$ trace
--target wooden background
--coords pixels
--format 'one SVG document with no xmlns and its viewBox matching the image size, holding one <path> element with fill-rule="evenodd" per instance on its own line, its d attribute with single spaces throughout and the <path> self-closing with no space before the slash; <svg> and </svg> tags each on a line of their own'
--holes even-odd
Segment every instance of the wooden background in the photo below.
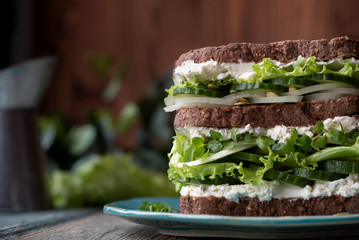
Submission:
<svg viewBox="0 0 359 240">
<path fill-rule="evenodd" d="M 61 58 L 41 108 L 45 112 L 55 109 L 60 111 L 80 123 L 90 110 L 102 107 L 109 107 L 115 112 L 119 112 L 126 102 L 131 101 L 138 102 L 149 92 L 153 83 L 159 80 L 172 69 L 173 64 L 180 54 L 191 49 L 240 41 L 257 42 L 266 42 L 290 39 L 309 39 L 328 38 L 345 35 L 359 39 L 359 19 L 358 15 L 359 1 L 350 0 L 200 0 L 89 0 L 37 0 L 37 12 L 36 16 L 37 36 L 36 47 L 39 53 L 55 53 Z M 132 58 L 132 64 L 124 79 L 123 87 L 113 103 L 104 103 L 101 99 L 101 95 L 109 79 L 95 76 L 84 59 L 89 52 L 98 53 L 108 53 L 120 59 L 127 57 Z"/>
</svg>

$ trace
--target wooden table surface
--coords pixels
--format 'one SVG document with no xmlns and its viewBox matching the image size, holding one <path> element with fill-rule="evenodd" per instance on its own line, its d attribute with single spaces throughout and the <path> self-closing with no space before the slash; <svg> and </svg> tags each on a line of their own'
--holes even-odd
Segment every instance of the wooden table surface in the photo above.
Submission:
<svg viewBox="0 0 359 240">
<path fill-rule="evenodd" d="M 0 239 L 88 239 L 164 239 L 176 240 L 185 239 L 193 239 L 189 238 L 167 236 L 159 234 L 156 228 L 133 223 L 121 219 L 117 217 L 104 214 L 101 209 L 72 209 L 68 210 L 53 210 L 33 212 L 13 213 L 0 213 Z"/>
<path fill-rule="evenodd" d="M 191 238 L 168 236 L 159 234 L 156 228 L 129 222 L 121 219 L 117 217 L 104 214 L 101 209 L 71 209 L 67 210 L 52 210 L 32 212 L 12 213 L 0 213 L 0 239 L 77 239 L 154 239 L 169 240 L 200 239 L 202 238 Z M 359 239 L 357 237 L 345 239 Z"/>
</svg>

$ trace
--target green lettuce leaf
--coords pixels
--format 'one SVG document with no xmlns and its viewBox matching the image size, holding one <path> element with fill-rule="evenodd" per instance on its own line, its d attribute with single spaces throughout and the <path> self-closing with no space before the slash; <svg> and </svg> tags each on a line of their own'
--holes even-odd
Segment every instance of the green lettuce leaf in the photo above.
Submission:
<svg viewBox="0 0 359 240">
<path fill-rule="evenodd" d="M 239 172 L 240 172 L 240 181 L 246 184 L 250 184 L 255 185 L 262 184 L 266 182 L 263 178 L 264 173 L 270 168 L 261 166 L 253 164 L 248 167 L 249 168 L 242 167 Z"/>
<path fill-rule="evenodd" d="M 351 146 L 347 146 L 329 147 L 324 149 L 309 156 L 304 158 L 303 160 L 303 164 L 308 165 L 314 165 L 321 161 L 325 160 L 334 159 L 346 159 L 358 161 L 359 159 L 359 138 L 358 136 L 355 143 Z"/>
<path fill-rule="evenodd" d="M 327 73 L 351 77 L 359 79 L 359 69 L 358 64 L 353 65 L 350 61 L 346 62 L 342 68 L 338 70 L 336 69 L 329 69 L 329 67 L 325 65 L 320 65 L 316 63 L 314 56 L 304 59 L 300 56 L 299 56 L 296 62 L 295 60 L 290 67 L 282 68 L 272 63 L 270 59 L 265 58 L 262 62 L 253 66 L 253 70 L 256 72 L 256 76 L 259 82 L 269 79 L 273 78 L 284 77 L 299 77 L 312 74 L 314 73 L 323 74 Z"/>
<path fill-rule="evenodd" d="M 204 180 L 207 178 L 212 179 L 219 177 L 234 177 L 238 179 L 242 182 L 246 184 L 251 184 L 256 185 L 261 184 L 267 182 L 263 178 L 263 174 L 270 168 L 270 164 L 266 167 L 252 164 L 248 167 L 244 167 L 242 162 L 238 164 L 229 162 L 222 163 L 212 163 L 200 165 L 192 166 L 183 165 L 182 167 L 172 166 L 169 168 L 168 173 L 169 179 L 175 183 L 179 183 L 181 178 L 183 179 L 190 178 Z"/>
<path fill-rule="evenodd" d="M 297 77 L 307 75 L 309 74 L 306 70 L 305 68 L 312 69 L 317 69 L 317 65 L 315 61 L 315 57 L 311 57 L 306 60 L 304 64 L 296 62 L 294 69 L 291 71 L 286 71 L 285 69 L 278 66 L 272 63 L 270 59 L 267 58 L 263 59 L 262 63 L 253 65 L 253 69 L 256 73 L 256 77 L 260 82 L 268 79 L 282 77 L 287 77 L 292 76 Z"/>
<path fill-rule="evenodd" d="M 349 133 L 344 133 L 343 129 L 329 132 L 325 129 L 323 123 L 319 121 L 316 127 L 316 133 L 311 137 L 304 135 L 299 136 L 298 131 L 294 129 L 291 136 L 283 143 L 276 142 L 272 138 L 264 136 L 260 137 L 253 137 L 253 141 L 244 141 L 246 133 L 237 135 L 231 130 L 231 140 L 224 140 L 222 135 L 214 131 L 210 131 L 210 136 L 206 139 L 202 139 L 198 137 L 191 139 L 183 132 L 178 132 L 174 139 L 174 144 L 169 156 L 170 158 L 168 174 L 170 180 L 179 186 L 184 182 L 183 179 L 195 179 L 200 180 L 222 178 L 229 177 L 237 179 L 243 183 L 256 185 L 266 182 L 263 178 L 266 171 L 273 168 L 284 171 L 299 167 L 314 170 L 317 166 L 319 161 L 330 159 L 343 159 L 359 160 L 359 131 L 355 130 Z M 233 144 L 229 149 L 223 146 L 218 152 L 211 151 L 213 141 L 220 143 L 227 142 Z M 258 160 L 255 164 L 244 156 L 247 154 Z M 333 138 L 333 136 L 339 139 L 337 142 L 327 142 L 327 138 Z M 350 146 L 344 144 L 355 143 Z M 194 154 L 197 150 L 201 154 Z M 239 152 L 243 152 L 243 154 L 234 154 Z M 330 147 L 334 145 L 340 145 L 335 147 Z"/>
<path fill-rule="evenodd" d="M 305 59 L 300 56 L 291 65 L 284 67 L 280 67 L 275 64 L 268 58 L 264 58 L 262 62 L 254 65 L 252 67 L 256 75 L 248 79 L 236 79 L 232 76 L 228 76 L 223 79 L 219 79 L 215 78 L 211 79 L 204 79 L 200 76 L 195 76 L 190 83 L 188 80 L 183 82 L 179 85 L 175 85 L 165 91 L 167 91 L 169 96 L 173 96 L 173 92 L 175 88 L 180 87 L 207 88 L 211 85 L 214 85 L 222 89 L 235 83 L 250 82 L 262 82 L 272 78 L 289 77 L 301 77 L 313 74 L 332 74 L 350 77 L 359 80 L 359 64 L 356 64 L 349 61 L 345 62 L 341 69 L 337 64 L 321 65 L 316 62 L 316 57 L 313 56 Z"/>
<path fill-rule="evenodd" d="M 157 173 L 146 170 L 135 165 L 131 154 L 110 154 L 112 155 L 96 156 L 91 157 L 71 171 L 54 171 L 49 177 L 49 190 L 53 205 L 56 208 L 87 206 L 101 206 L 104 204 L 122 199 L 147 196 L 177 196 L 174 186 L 167 178 L 166 174 Z"/>
<path fill-rule="evenodd" d="M 211 131 L 212 139 L 205 143 L 196 137 L 191 139 L 185 135 L 178 133 L 174 137 L 173 146 L 169 155 L 170 160 L 169 165 L 177 165 L 182 166 L 182 163 L 188 163 L 188 165 L 199 165 L 209 163 L 232 154 L 236 152 L 244 150 L 255 146 L 255 143 L 248 143 L 245 141 L 238 141 L 235 143 L 232 141 L 226 140 L 228 141 L 223 140 L 221 134 L 217 132 Z"/>
<path fill-rule="evenodd" d="M 178 177 L 185 178 L 192 178 L 196 179 L 205 180 L 205 177 L 208 177 L 209 179 L 213 179 L 217 177 L 228 176 L 234 176 L 235 174 L 234 170 L 238 170 L 242 167 L 242 163 L 238 164 L 226 162 L 224 163 L 210 163 L 201 165 L 191 166 L 184 165 L 178 166 L 171 165 L 168 171 L 168 176 L 170 180 L 178 181 Z"/>
</svg>

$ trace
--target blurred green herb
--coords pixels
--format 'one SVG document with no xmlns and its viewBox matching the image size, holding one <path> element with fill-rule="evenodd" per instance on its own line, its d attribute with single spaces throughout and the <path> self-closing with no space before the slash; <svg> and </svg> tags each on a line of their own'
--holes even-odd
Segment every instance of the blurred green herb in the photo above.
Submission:
<svg viewBox="0 0 359 240">
<path fill-rule="evenodd" d="M 166 202 L 151 202 L 143 201 L 140 207 L 139 206 L 139 210 L 149 211 L 154 212 L 171 212 L 175 210 L 175 208 L 174 208 Z"/>
<path fill-rule="evenodd" d="M 210 130 L 210 134 L 213 140 L 211 140 L 207 143 L 207 147 L 211 152 L 216 153 L 222 150 L 223 149 L 232 149 L 237 141 L 238 136 L 236 136 L 235 129 L 231 131 L 231 139 L 227 140 L 224 140 L 222 134 L 219 132 L 212 130 Z M 247 138 L 248 141 L 251 141 L 249 140 L 251 139 Z"/>
<path fill-rule="evenodd" d="M 348 133 L 347 135 L 343 130 L 339 131 L 335 129 L 330 132 L 331 140 L 335 143 L 342 145 L 346 145 L 348 142 L 348 135 L 347 137 Z"/>
<path fill-rule="evenodd" d="M 306 152 L 310 152 L 312 151 L 312 147 L 311 145 L 312 141 L 311 138 L 305 135 L 301 136 L 298 140 L 298 145 Z"/>
<path fill-rule="evenodd" d="M 324 130 L 324 126 L 323 122 L 319 121 L 317 122 L 317 126 L 316 130 L 317 134 L 319 134 L 323 132 Z"/>
</svg>

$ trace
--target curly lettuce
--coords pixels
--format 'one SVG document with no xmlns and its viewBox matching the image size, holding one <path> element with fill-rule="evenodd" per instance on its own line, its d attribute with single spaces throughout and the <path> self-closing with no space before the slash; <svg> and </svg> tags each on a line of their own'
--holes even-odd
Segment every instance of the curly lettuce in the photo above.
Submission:
<svg viewBox="0 0 359 240">
<path fill-rule="evenodd" d="M 245 184 L 251 184 L 255 185 L 265 183 L 264 175 L 270 169 L 275 169 L 283 171 L 291 171 L 295 168 L 306 168 L 312 170 L 317 168 L 318 162 L 330 159 L 344 159 L 359 160 L 359 131 L 346 132 L 342 129 L 339 131 L 335 129 L 330 131 L 324 129 L 323 123 L 319 121 L 317 124 L 314 136 L 310 137 L 305 135 L 299 136 L 298 131 L 294 128 L 290 137 L 283 143 L 279 143 L 271 138 L 266 136 L 256 137 L 248 137 L 248 133 L 236 135 L 234 129 L 229 140 L 223 139 L 221 133 L 210 130 L 210 136 L 205 139 L 197 137 L 191 138 L 182 131 L 178 131 L 175 137 L 172 149 L 169 155 L 170 160 L 168 174 L 169 179 L 179 187 L 186 182 L 186 179 L 195 179 L 201 181 L 214 180 L 220 178 L 226 178 L 235 179 Z"/>
<path fill-rule="evenodd" d="M 256 73 L 256 76 L 259 81 L 263 81 L 274 78 L 285 77 L 300 77 L 313 74 L 331 74 L 351 77 L 352 78 L 359 79 L 359 69 L 358 64 L 353 65 L 350 61 L 345 62 L 344 66 L 339 69 L 330 69 L 330 67 L 326 65 L 321 65 L 316 62 L 316 58 L 313 56 L 305 59 L 299 56 L 297 60 L 293 62 L 291 66 L 285 67 L 281 67 L 273 63 L 270 59 L 266 58 L 260 63 L 253 65 L 253 69 Z"/>
<path fill-rule="evenodd" d="M 152 172 L 138 166 L 134 164 L 132 154 L 111 154 L 102 156 L 95 155 L 80 163 L 70 171 L 63 171 L 57 170 L 50 174 L 49 179 L 49 191 L 54 208 L 60 208 L 86 206 L 99 206 L 111 202 L 134 197 L 153 196 L 177 196 L 174 186 L 167 178 L 165 174 Z"/>
</svg>

